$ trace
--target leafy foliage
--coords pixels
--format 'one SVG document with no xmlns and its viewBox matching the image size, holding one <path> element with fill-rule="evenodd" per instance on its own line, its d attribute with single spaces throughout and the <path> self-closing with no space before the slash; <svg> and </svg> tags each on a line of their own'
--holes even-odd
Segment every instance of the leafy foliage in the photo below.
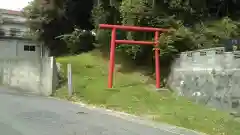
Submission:
<svg viewBox="0 0 240 135">
<path fill-rule="evenodd" d="M 85 30 L 82 30 L 75 28 L 73 32 L 69 34 L 66 34 L 56 37 L 62 39 L 67 45 L 68 48 L 72 54 L 76 54 L 76 53 L 85 51 L 93 49 L 94 47 L 93 42 L 94 44 L 94 36 L 93 38 L 92 34 Z"/>
<path fill-rule="evenodd" d="M 44 5 L 38 0 L 33 0 L 24 10 L 24 14 L 28 19 L 29 25 L 31 29 L 31 33 L 32 33 L 37 36 L 37 40 L 43 41 L 47 47 L 51 50 L 52 55 L 60 55 L 68 53 L 70 53 L 69 48 L 65 42 L 59 38 L 55 38 L 57 37 L 65 34 L 74 32 L 74 28 L 85 29 L 92 29 L 92 26 L 90 22 L 91 8 L 91 1 L 86 1 L 86 3 L 71 1 L 73 0 L 51 0 L 49 4 Z M 79 9 L 82 12 L 78 12 Z M 86 11 L 83 10 L 86 9 Z M 74 50 L 71 51 L 74 52 Z M 84 7 L 89 7 L 87 8 Z"/>
<path fill-rule="evenodd" d="M 33 34 L 38 35 L 38 40 L 42 40 L 52 50 L 61 53 L 72 48 L 71 52 L 78 53 L 80 45 L 84 41 L 81 34 L 82 30 L 92 30 L 94 27 L 97 34 L 96 38 L 103 47 L 108 48 L 110 39 L 110 32 L 97 29 L 100 23 L 127 25 L 145 26 L 167 28 L 171 31 L 167 33 L 161 33 L 160 42 L 161 57 L 162 63 L 168 65 L 177 53 L 184 51 L 202 48 L 208 48 L 222 45 L 221 44 L 220 40 L 227 39 L 239 36 L 239 25 L 238 21 L 240 17 L 240 2 L 233 0 L 178 0 L 90 0 L 86 1 L 74 0 L 52 0 L 51 7 L 53 8 L 46 8 L 49 6 L 43 6 L 35 0 L 34 0 L 24 10 Z M 120 45 L 117 50 L 125 53 L 137 62 L 138 61 L 147 61 L 148 56 L 152 56 L 153 47 L 140 46 L 136 45 L 132 46 L 128 45 Z M 153 33 L 123 32 L 118 31 L 117 38 L 125 38 L 135 40 L 153 40 Z M 57 36 L 64 35 L 61 41 Z M 74 48 L 73 46 L 77 47 L 78 49 Z M 90 42 L 91 40 L 86 41 Z"/>
</svg>

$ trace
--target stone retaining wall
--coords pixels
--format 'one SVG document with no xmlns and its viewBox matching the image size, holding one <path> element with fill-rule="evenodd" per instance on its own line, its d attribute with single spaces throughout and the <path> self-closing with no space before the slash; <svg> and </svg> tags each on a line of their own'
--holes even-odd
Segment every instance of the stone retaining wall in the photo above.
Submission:
<svg viewBox="0 0 240 135">
<path fill-rule="evenodd" d="M 47 96 L 51 95 L 54 90 L 56 89 L 57 81 L 57 76 L 56 63 L 54 58 L 52 57 L 43 57 L 45 58 L 33 59 L 22 59 L 18 58 L 8 59 L 0 59 L 0 81 L 2 85 L 5 85 L 16 88 L 20 90 L 31 92 L 39 95 L 43 95 Z"/>
<path fill-rule="evenodd" d="M 182 53 L 172 66 L 172 70 L 168 80 L 168 85 L 180 95 L 178 96 L 185 96 L 195 101 L 209 106 L 228 111 L 235 111 L 240 112 L 240 52 L 225 52 L 223 48 L 212 48 L 212 49 L 193 51 L 195 52 L 186 52 Z"/>
</svg>

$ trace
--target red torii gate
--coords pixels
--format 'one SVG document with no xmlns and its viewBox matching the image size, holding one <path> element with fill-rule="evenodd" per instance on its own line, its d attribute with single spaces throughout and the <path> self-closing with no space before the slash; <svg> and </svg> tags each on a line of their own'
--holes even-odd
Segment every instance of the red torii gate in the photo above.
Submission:
<svg viewBox="0 0 240 135">
<path fill-rule="evenodd" d="M 117 25 L 101 24 L 98 26 L 102 29 L 112 29 L 111 39 L 110 54 L 109 72 L 108 79 L 108 88 L 112 88 L 113 82 L 113 76 L 115 60 L 115 49 L 117 44 L 128 44 L 147 45 L 154 45 L 155 47 L 155 63 L 156 81 L 156 88 L 160 88 L 160 67 L 159 58 L 160 50 L 158 47 L 159 42 L 159 38 L 160 32 L 166 32 L 169 30 L 160 28 L 145 27 L 129 26 Z M 125 40 L 116 40 L 116 31 L 117 29 L 121 30 L 130 31 L 136 31 L 151 32 L 155 32 L 155 41 L 143 41 Z"/>
</svg>

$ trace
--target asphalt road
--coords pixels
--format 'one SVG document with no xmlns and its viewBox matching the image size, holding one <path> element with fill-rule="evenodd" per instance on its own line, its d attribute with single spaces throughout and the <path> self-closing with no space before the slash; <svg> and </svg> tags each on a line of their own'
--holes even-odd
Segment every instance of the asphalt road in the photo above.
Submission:
<svg viewBox="0 0 240 135">
<path fill-rule="evenodd" d="M 107 114 L 103 111 L 89 109 L 66 101 L 57 100 L 44 97 L 35 96 L 27 94 L 23 95 L 18 92 L 1 88 L 0 89 L 0 135 L 178 135 L 182 134 L 187 135 L 196 135 L 196 134 L 185 132 L 167 131 L 164 129 L 171 128 L 167 127 L 154 127 L 147 124 L 141 124 L 136 121 L 132 121 L 124 119 Z"/>
</svg>

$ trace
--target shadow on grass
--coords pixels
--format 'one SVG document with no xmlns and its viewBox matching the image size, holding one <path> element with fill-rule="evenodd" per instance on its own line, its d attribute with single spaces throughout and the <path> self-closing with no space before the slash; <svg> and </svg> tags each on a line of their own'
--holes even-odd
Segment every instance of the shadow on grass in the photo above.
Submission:
<svg viewBox="0 0 240 135">
<path fill-rule="evenodd" d="M 138 72 L 142 74 L 151 78 L 151 81 L 148 82 L 151 82 L 153 85 L 155 82 L 156 77 L 155 74 L 155 62 L 153 58 L 154 57 L 149 57 L 147 58 L 143 56 L 139 58 L 141 60 L 137 62 L 136 61 L 131 59 L 131 56 L 127 56 L 126 53 L 116 51 L 115 56 L 115 62 L 116 66 L 115 67 L 116 71 L 124 74 L 125 73 L 129 73 Z M 166 81 L 170 73 L 171 69 L 171 64 L 173 61 L 174 60 L 168 61 L 164 60 L 160 58 L 160 64 L 161 86 L 164 87 L 166 86 Z M 95 53 L 94 55 L 99 57 L 100 55 L 104 60 L 109 61 L 109 49 L 104 48 L 100 48 L 98 53 Z M 154 54 L 151 55 L 153 56 Z M 151 56 L 150 54 L 149 56 Z"/>
<path fill-rule="evenodd" d="M 143 83 L 135 82 L 137 83 L 132 83 L 118 86 L 119 88 L 123 88 L 130 87 L 138 86 L 146 84 L 147 83 Z"/>
</svg>

